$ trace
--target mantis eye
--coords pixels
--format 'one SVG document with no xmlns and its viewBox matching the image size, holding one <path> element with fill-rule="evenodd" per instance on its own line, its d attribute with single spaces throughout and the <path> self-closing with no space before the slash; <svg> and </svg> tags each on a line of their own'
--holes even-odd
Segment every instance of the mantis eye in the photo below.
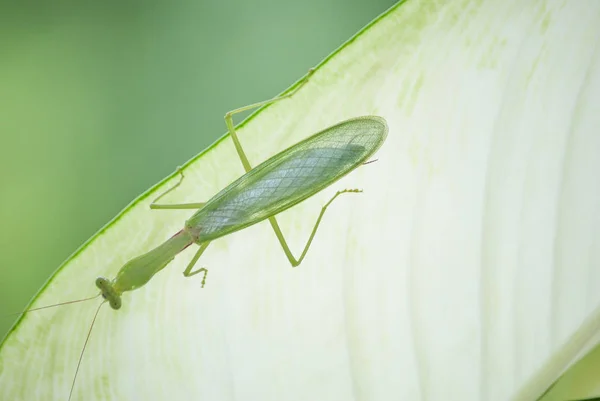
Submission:
<svg viewBox="0 0 600 401">
<path fill-rule="evenodd" d="M 98 277 L 95 282 L 96 286 L 102 291 L 103 295 L 108 287 L 109 287 L 109 280 L 103 277 Z"/>
<path fill-rule="evenodd" d="M 120 297 L 114 297 L 108 301 L 112 309 L 116 310 L 120 309 L 121 305 L 121 301 Z"/>
</svg>

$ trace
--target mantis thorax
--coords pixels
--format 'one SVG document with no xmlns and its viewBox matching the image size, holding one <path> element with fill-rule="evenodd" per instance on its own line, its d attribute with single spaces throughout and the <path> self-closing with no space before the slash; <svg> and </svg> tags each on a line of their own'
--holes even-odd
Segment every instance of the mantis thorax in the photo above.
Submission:
<svg viewBox="0 0 600 401">
<path fill-rule="evenodd" d="M 116 310 L 120 309 L 121 305 L 121 299 L 120 295 L 114 288 L 111 282 L 107 279 L 103 277 L 98 277 L 96 280 L 96 285 L 101 291 L 102 297 L 108 301 L 112 309 Z"/>
</svg>

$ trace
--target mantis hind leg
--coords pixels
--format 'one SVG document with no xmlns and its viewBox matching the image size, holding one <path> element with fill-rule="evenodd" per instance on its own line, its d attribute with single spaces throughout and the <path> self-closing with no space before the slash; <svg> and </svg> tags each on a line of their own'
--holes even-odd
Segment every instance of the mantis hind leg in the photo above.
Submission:
<svg viewBox="0 0 600 401">
<path fill-rule="evenodd" d="M 322 208 L 305 246 L 299 258 L 296 259 L 290 249 L 274 217 L 269 219 L 286 256 L 293 267 L 299 266 L 305 257 L 316 234 L 318 228 L 327 209 L 336 198 L 342 194 L 347 193 L 360 193 L 363 191 L 359 189 L 346 189 L 337 192 Z M 185 277 L 191 277 L 200 273 L 204 273 L 202 281 L 202 288 L 204 287 L 208 271 L 207 268 L 200 268 L 192 272 L 193 268 L 210 243 L 211 242 L 207 242 L 200 244 L 200 247 L 186 268 L 183 273 Z"/>
<path fill-rule="evenodd" d="M 360 193 L 363 191 L 359 189 L 346 189 L 337 192 L 322 208 L 305 246 L 299 258 L 297 260 L 292 253 L 277 223 L 273 217 L 271 223 L 276 235 L 292 267 L 297 267 L 305 257 L 314 238 L 325 212 L 330 204 L 340 195 L 346 193 Z"/>
<path fill-rule="evenodd" d="M 202 289 L 205 284 L 208 271 L 207 268 L 200 268 L 192 272 L 193 267 L 204 252 L 210 243 L 211 242 L 205 242 L 200 245 L 200 247 L 182 274 L 186 277 L 191 277 L 199 273 L 204 273 L 202 281 Z"/>
<path fill-rule="evenodd" d="M 233 124 L 232 115 L 258 107 L 279 101 L 292 96 L 306 83 L 314 72 L 311 68 L 308 73 L 300 83 L 292 90 L 286 94 L 276 97 L 272 99 L 256 103 L 230 111 L 225 116 L 225 122 L 239 157 L 246 172 L 252 170 L 250 163 L 241 145 Z M 304 258 L 311 244 L 326 209 L 333 201 L 338 196 L 343 193 L 352 193 L 363 192 L 360 190 L 353 189 L 349 190 L 338 191 L 322 209 L 303 251 L 300 257 L 296 259 L 290 249 L 281 230 L 275 217 L 271 217 L 268 219 L 286 256 L 293 267 L 298 266 Z"/>
<path fill-rule="evenodd" d="M 179 181 L 173 186 L 162 193 L 156 198 L 152 202 L 150 205 L 150 209 L 156 210 L 175 209 L 199 209 L 203 207 L 206 203 L 199 203 L 177 204 L 156 204 L 160 199 L 180 186 L 183 181 L 185 177 L 183 171 L 181 167 L 177 167 L 177 171 L 180 175 Z"/>
<path fill-rule="evenodd" d="M 225 121 L 228 131 L 232 138 L 234 145 L 246 172 L 249 172 L 252 168 L 242 147 L 234 127 L 232 116 L 241 112 L 249 110 L 273 103 L 291 97 L 306 84 L 314 72 L 314 70 L 310 69 L 305 77 L 300 81 L 296 87 L 287 93 L 268 100 L 256 103 L 229 111 L 225 116 Z"/>
</svg>

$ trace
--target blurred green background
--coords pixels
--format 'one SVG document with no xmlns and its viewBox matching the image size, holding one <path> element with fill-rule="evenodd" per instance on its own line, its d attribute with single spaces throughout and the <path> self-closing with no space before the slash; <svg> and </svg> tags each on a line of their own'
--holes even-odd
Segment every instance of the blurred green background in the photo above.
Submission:
<svg viewBox="0 0 600 401">
<path fill-rule="evenodd" d="M 142 1 L 112 0 L 100 1 L 0 1 L 0 339 L 17 318 L 5 314 L 21 310 L 63 260 L 136 197 L 225 133 L 223 115 L 227 110 L 269 98 L 281 92 L 383 11 L 393 5 L 395 0 L 324 0 Z"/>
</svg>

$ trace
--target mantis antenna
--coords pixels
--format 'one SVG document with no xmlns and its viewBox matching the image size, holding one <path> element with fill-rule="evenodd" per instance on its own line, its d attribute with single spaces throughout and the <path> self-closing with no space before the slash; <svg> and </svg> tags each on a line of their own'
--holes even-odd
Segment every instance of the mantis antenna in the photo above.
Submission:
<svg viewBox="0 0 600 401">
<path fill-rule="evenodd" d="M 45 306 L 41 307 L 28 309 L 24 311 L 9 314 L 8 316 L 20 315 L 35 311 L 61 306 L 88 301 L 94 299 L 100 296 L 101 295 L 100 293 L 92 297 L 69 301 L 59 303 Z"/>
<path fill-rule="evenodd" d="M 96 319 L 101 308 L 108 301 L 104 300 L 98 307 L 95 313 L 84 343 L 78 362 L 71 386 L 68 400 L 70 401 L 73 393 L 74 387 L 78 373 L 84 353 L 91 335 L 92 330 L 94 326 Z"/>
</svg>

